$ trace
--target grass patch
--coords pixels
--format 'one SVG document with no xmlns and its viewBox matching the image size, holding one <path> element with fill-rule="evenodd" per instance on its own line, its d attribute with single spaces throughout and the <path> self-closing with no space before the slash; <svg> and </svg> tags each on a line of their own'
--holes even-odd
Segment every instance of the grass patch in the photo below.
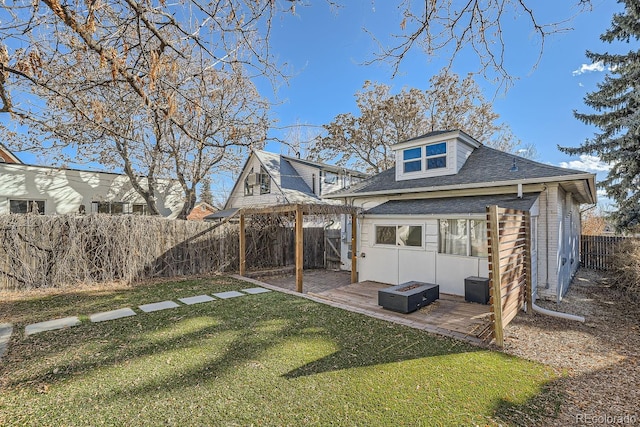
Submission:
<svg viewBox="0 0 640 427">
<path fill-rule="evenodd" d="M 0 365 L 0 426 L 45 425 L 214 425 L 218 426 L 273 425 L 492 425 L 529 405 L 553 376 L 551 371 L 538 364 L 408 328 L 276 292 L 193 305 L 95 324 L 84 321 L 79 327 L 27 336 L 22 335 L 25 324 L 72 315 L 79 315 L 183 297 L 254 287 L 233 279 L 218 277 L 210 279 L 163 283 L 125 290 L 86 292 L 30 298 L 0 304 L 3 314 L 8 313 L 17 330 Z"/>
</svg>

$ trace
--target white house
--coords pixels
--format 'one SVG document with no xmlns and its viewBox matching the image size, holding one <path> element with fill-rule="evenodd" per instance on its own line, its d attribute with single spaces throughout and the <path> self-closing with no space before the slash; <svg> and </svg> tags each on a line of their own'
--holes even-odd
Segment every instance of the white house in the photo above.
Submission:
<svg viewBox="0 0 640 427">
<path fill-rule="evenodd" d="M 341 202 L 324 198 L 327 194 L 346 189 L 360 182 L 370 175 L 353 170 L 331 165 L 259 150 L 253 150 L 242 169 L 223 210 L 207 216 L 204 220 L 217 220 L 231 215 L 243 207 L 263 207 L 287 204 L 341 204 Z M 340 247 L 341 268 L 347 270 L 351 269 L 351 217 L 342 215 L 339 221 L 335 221 L 331 227 L 340 227 L 342 231 Z M 326 226 L 324 222 L 320 224 L 314 219 L 305 220 L 305 226 Z"/>
<path fill-rule="evenodd" d="M 246 162 L 232 190 L 224 208 L 229 209 L 251 206 L 249 207 L 271 206 L 281 204 L 308 203 L 336 203 L 333 201 L 323 200 L 323 195 L 350 187 L 369 176 L 360 172 L 339 167 L 259 150 L 253 150 Z"/>
<path fill-rule="evenodd" d="M 35 212 L 41 214 L 98 213 L 121 214 L 146 214 L 147 208 L 144 199 L 133 189 L 128 177 L 120 174 L 24 164 L 4 146 L 0 143 L 0 214 Z M 157 197 L 157 204 L 162 216 L 173 218 L 177 216 L 182 208 L 183 198 L 180 186 L 176 182 L 169 180 L 161 180 L 158 186 Z"/>
<path fill-rule="evenodd" d="M 359 281 L 371 280 L 395 285 L 413 280 L 440 284 L 440 292 L 464 296 L 464 278 L 472 276 L 488 277 L 488 262 L 486 228 L 486 206 L 491 205 L 528 211 L 532 219 L 532 273 L 534 296 L 560 300 L 579 266 L 580 205 L 596 203 L 595 175 L 535 162 L 487 147 L 461 131 L 442 131 L 431 133 L 393 145 L 396 156 L 396 166 L 349 188 L 325 196 L 365 210 L 358 226 L 358 263 Z"/>
</svg>

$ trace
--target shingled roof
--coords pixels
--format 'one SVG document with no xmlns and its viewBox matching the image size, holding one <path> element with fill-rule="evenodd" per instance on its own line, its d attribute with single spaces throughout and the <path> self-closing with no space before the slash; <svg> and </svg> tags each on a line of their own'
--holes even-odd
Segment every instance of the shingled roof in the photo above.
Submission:
<svg viewBox="0 0 640 427">
<path fill-rule="evenodd" d="M 487 206 L 494 205 L 499 205 L 500 207 L 520 210 L 529 211 L 539 196 L 539 193 L 529 193 L 520 198 L 515 195 L 491 195 L 426 199 L 394 200 L 384 203 L 366 211 L 365 214 L 378 215 L 418 215 L 469 214 L 485 214 Z"/>
<path fill-rule="evenodd" d="M 493 183 L 513 181 L 521 182 L 530 180 L 565 177 L 572 180 L 576 175 L 586 175 L 585 172 L 553 166 L 537 162 L 484 146 L 480 146 L 474 150 L 458 173 L 453 175 L 439 176 L 402 180 L 396 180 L 396 172 L 394 167 L 380 173 L 348 189 L 337 191 L 325 196 L 331 198 L 348 197 L 369 194 L 392 194 L 396 192 L 402 192 L 425 191 L 425 189 L 436 190 L 440 187 L 454 187 L 465 188 L 472 184 L 476 187 Z M 510 171 L 515 161 L 518 171 Z"/>
<path fill-rule="evenodd" d="M 307 184 L 296 170 L 287 159 L 280 155 L 264 151 L 256 150 L 255 154 L 269 174 L 275 185 L 281 189 L 283 195 L 288 203 L 317 203 L 320 199 Z"/>
</svg>

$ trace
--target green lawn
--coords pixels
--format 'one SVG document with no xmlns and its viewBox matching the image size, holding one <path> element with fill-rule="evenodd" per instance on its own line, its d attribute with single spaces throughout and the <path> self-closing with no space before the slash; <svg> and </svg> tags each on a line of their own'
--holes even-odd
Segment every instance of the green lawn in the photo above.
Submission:
<svg viewBox="0 0 640 427">
<path fill-rule="evenodd" d="M 520 416 L 536 417 L 535 408 L 530 402 L 545 396 L 544 385 L 554 378 L 550 370 L 540 365 L 459 342 L 276 292 L 247 296 L 150 313 L 139 312 L 137 305 L 199 294 L 242 289 L 253 285 L 225 277 L 149 285 L 129 290 L 75 293 L 0 303 L 1 321 L 13 321 L 18 331 L 0 365 L 0 426 L 46 425 L 57 426 L 96 425 L 180 425 L 243 426 L 318 425 L 407 426 L 520 424 Z M 84 315 L 129 306 L 135 307 L 138 316 L 93 325 L 85 318 L 81 326 L 24 337 L 24 324 L 72 315 Z"/>
</svg>

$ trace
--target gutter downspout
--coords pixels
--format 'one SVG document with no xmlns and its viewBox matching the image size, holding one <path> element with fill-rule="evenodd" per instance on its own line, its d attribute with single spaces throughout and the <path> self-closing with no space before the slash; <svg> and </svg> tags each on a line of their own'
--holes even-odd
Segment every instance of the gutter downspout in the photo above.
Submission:
<svg viewBox="0 0 640 427">
<path fill-rule="evenodd" d="M 585 318 L 583 316 L 579 316 L 570 314 L 546 309 L 538 306 L 532 301 L 532 307 L 533 311 L 550 316 L 564 319 L 577 321 L 583 323 L 585 322 Z"/>
<path fill-rule="evenodd" d="M 546 184 L 544 184 L 545 200 L 545 232 L 546 236 L 545 243 L 545 270 L 546 276 L 545 285 L 545 289 L 549 289 L 550 285 L 549 284 L 549 235 L 550 237 L 549 228 L 549 193 L 548 188 Z"/>
</svg>

